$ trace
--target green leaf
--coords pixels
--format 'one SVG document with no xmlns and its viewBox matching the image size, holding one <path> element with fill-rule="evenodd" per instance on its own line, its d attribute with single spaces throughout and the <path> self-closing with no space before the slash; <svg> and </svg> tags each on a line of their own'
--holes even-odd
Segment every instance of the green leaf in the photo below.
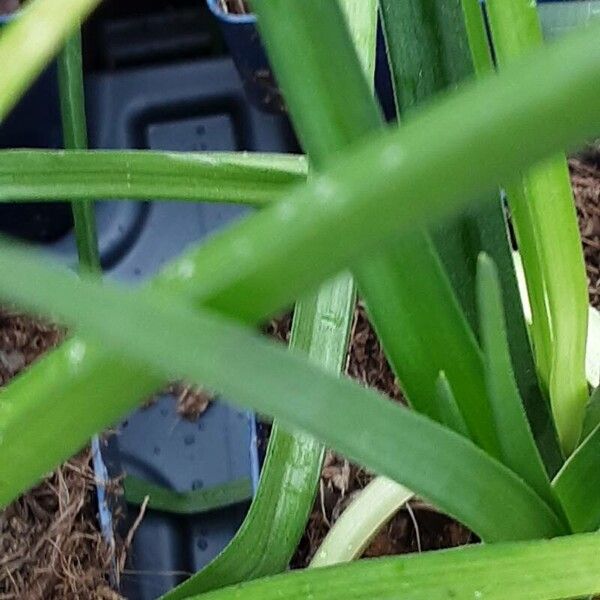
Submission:
<svg viewBox="0 0 600 600">
<path fill-rule="evenodd" d="M 368 80 L 361 66 L 350 33 L 344 25 L 344 17 L 338 2 L 321 2 L 310 0 L 299 4 L 283 0 L 253 0 L 252 5 L 258 17 L 258 24 L 272 65 L 282 90 L 302 146 L 310 158 L 311 164 L 319 171 L 336 157 L 339 151 L 381 126 L 380 112 L 372 99 L 372 76 Z M 362 0 L 372 10 L 375 6 L 374 0 Z M 323 52 L 327 52 L 327 65 L 322 62 Z M 372 71 L 372 64 L 367 70 Z"/>
<path fill-rule="evenodd" d="M 442 90 L 455 87 L 462 81 L 473 78 L 474 69 L 466 35 L 464 17 L 460 0 L 407 0 L 400 2 L 393 0 L 380 0 L 382 18 L 395 93 L 396 102 L 401 118 Z"/>
<path fill-rule="evenodd" d="M 548 392 L 562 448 L 566 454 L 572 452 L 579 440 L 585 407 L 588 398 L 585 374 L 585 350 L 588 314 L 587 283 L 583 254 L 565 155 L 555 155 L 533 169 L 507 188 L 508 197 L 523 262 L 533 315 L 532 334 L 540 375 Z M 486 3 L 497 62 L 501 69 L 531 49 L 542 45 L 542 34 L 534 4 L 526 0 L 491 0 Z"/>
<path fill-rule="evenodd" d="M 190 594 L 280 571 L 286 567 L 304 530 L 311 510 L 319 479 L 324 449 L 318 442 L 299 432 L 287 434 L 275 423 L 270 437 L 267 460 L 262 473 L 257 496 L 239 532 L 217 559 L 176 589 L 167 594 L 166 598 L 183 598 Z M 339 373 L 344 361 L 355 302 L 354 283 L 349 275 L 341 275 L 318 291 L 299 301 L 295 308 L 289 347 L 306 352 L 311 360 L 334 373 Z M 371 33 L 364 9 L 369 4 L 364 2 L 360 6 L 352 0 L 345 3 L 353 12 L 349 21 L 357 26 L 356 32 L 364 36 L 365 43 L 369 45 L 369 35 L 373 36 L 375 23 L 373 18 Z"/>
<path fill-rule="evenodd" d="M 548 477 L 534 441 L 514 377 L 508 343 L 502 298 L 498 275 L 495 265 L 489 256 L 483 254 L 478 258 L 477 277 L 477 286 L 480 322 L 480 329 L 485 357 L 487 387 L 494 417 L 495 427 L 500 445 L 502 462 L 525 480 L 551 506 L 560 511 L 560 508 L 552 491 Z"/>
<path fill-rule="evenodd" d="M 412 406 L 422 413 L 442 423 L 442 415 L 437 413 L 436 382 L 440 371 L 444 371 L 449 381 L 469 432 L 469 436 L 491 454 L 498 456 L 497 440 L 493 427 L 493 422 L 486 396 L 482 357 L 478 344 L 441 265 L 437 252 L 430 238 L 419 231 L 406 235 L 389 244 L 385 255 L 372 258 L 367 262 L 363 261 L 357 269 L 360 289 L 365 291 L 368 311 L 400 378 L 401 384 Z"/>
<path fill-rule="evenodd" d="M 372 540 L 394 514 L 404 506 L 414 495 L 411 491 L 396 482 L 380 476 L 373 479 L 356 497 L 346 508 L 330 529 L 310 563 L 309 568 L 323 567 L 353 560 L 360 557 Z"/>
<path fill-rule="evenodd" d="M 498 267 L 505 308 L 506 323 L 514 373 L 527 416 L 537 445 L 547 470 L 551 474 L 555 474 L 564 461 L 549 404 L 540 387 L 526 323 L 523 316 L 524 312 L 512 256 L 512 243 L 508 238 L 508 229 L 505 222 L 503 203 L 498 203 L 493 207 L 484 207 L 471 211 L 462 221 L 464 229 L 461 241 L 468 253 L 468 262 L 471 266 L 471 280 L 464 278 L 463 282 L 457 281 L 459 288 L 475 291 L 475 268 L 477 255 L 482 251 L 490 255 Z M 461 0 L 469 48 L 475 72 L 478 77 L 486 76 L 494 70 L 482 7 L 478 0 Z M 477 314 L 473 313 L 472 317 L 477 323 Z M 473 308 L 476 295 L 472 292 Z"/>
<path fill-rule="evenodd" d="M 440 372 L 436 384 L 436 393 L 434 397 L 438 404 L 437 413 L 439 414 L 441 423 L 450 429 L 465 437 L 469 438 L 469 435 L 467 427 L 449 382 L 444 372 Z"/>
<path fill-rule="evenodd" d="M 446 222 L 435 237 L 436 246 L 432 244 L 429 234 L 424 234 L 422 240 L 409 240 L 398 247 L 395 264 L 390 264 L 390 270 L 396 274 L 396 290 L 400 285 L 406 290 L 397 314 L 390 315 L 392 322 L 406 323 L 402 331 L 391 331 L 383 340 L 408 394 L 409 400 L 420 411 L 444 422 L 442 414 L 436 415 L 436 380 L 440 371 L 444 371 L 454 392 L 471 437 L 490 453 L 497 456 L 498 448 L 486 399 L 482 364 L 479 349 L 455 295 L 459 297 L 463 308 L 470 316 L 469 304 L 473 304 L 467 278 L 469 258 L 463 254 L 462 218 Z M 380 4 L 398 112 L 401 120 L 436 93 L 468 77 L 472 69 L 466 41 L 460 34 L 464 28 L 462 12 L 457 2 L 424 2 L 420 0 L 401 2 L 382 0 Z M 383 279 L 379 297 L 373 304 L 374 316 L 390 311 L 383 296 L 392 285 Z M 405 381 L 402 365 L 414 365 L 421 369 L 414 381 Z M 414 394 L 414 385 L 421 387 L 422 395 Z M 412 300 L 416 296 L 422 300 L 417 304 Z M 379 331 L 377 317 L 374 324 Z M 406 336 L 406 329 L 414 335 Z"/>
<path fill-rule="evenodd" d="M 381 0 L 383 22 L 393 77 L 398 111 L 402 119 L 436 94 L 455 87 L 466 80 L 473 79 L 475 72 L 482 74 L 491 72 L 492 64 L 480 6 L 477 0 L 408 0 L 401 2 Z M 476 288 L 475 277 L 477 257 L 482 250 L 488 252 L 499 265 L 505 302 L 510 307 L 508 324 L 512 354 L 520 389 L 524 397 L 544 456 L 555 473 L 562 462 L 549 408 L 539 389 L 515 277 L 503 209 L 497 192 L 490 200 L 435 228 L 433 238 L 442 263 L 472 327 L 477 333 Z M 462 411 L 471 432 L 476 431 L 473 412 L 484 412 L 489 441 L 484 447 L 497 455 L 497 443 L 491 434 L 491 417 L 485 406 L 485 385 L 470 391 L 475 399 Z M 446 372 L 459 402 L 466 392 L 454 377 L 455 354 L 450 350 L 444 355 L 444 345 L 433 342 L 433 346 L 438 345 L 441 358 L 433 365 Z M 423 307 L 431 313 L 431 323 L 436 326 L 440 319 L 429 307 Z M 449 288 L 441 302 L 446 306 L 455 301 L 446 298 L 453 292 Z M 409 262 L 405 267 L 408 272 L 427 272 L 423 269 L 412 268 Z M 470 380 L 481 380 L 481 375 L 471 374 Z M 404 356 L 400 364 L 405 364 L 408 358 Z M 399 341 L 404 336 L 394 335 Z M 434 398 L 430 390 L 427 397 Z M 418 297 L 429 297 L 424 293 Z"/>
<path fill-rule="evenodd" d="M 586 409 L 582 431 L 582 439 L 587 438 L 600 422 L 600 387 L 597 387 L 592 394 L 588 403 Z"/>
<path fill-rule="evenodd" d="M 81 35 L 79 29 L 67 41 L 58 58 L 58 75 L 63 137 L 65 148 L 82 150 L 88 147 L 81 47 Z M 94 206 L 93 202 L 85 201 L 72 203 L 76 243 L 78 251 L 80 268 L 92 273 L 101 271 Z"/>
<path fill-rule="evenodd" d="M 302 570 L 233 587 L 202 596 L 202 600 L 226 600 L 230 599 L 259 600 L 322 598 L 328 600 L 365 599 L 398 600 L 447 600 L 451 598 L 464 599 L 507 600 L 550 600 L 594 595 L 600 591 L 600 536 L 592 534 L 563 537 L 556 540 L 473 546 L 458 549 L 363 561 L 322 569 Z"/>
<path fill-rule="evenodd" d="M 292 184 L 306 181 L 307 161 L 301 156 L 274 154 L 209 152 L 197 154 L 149 151 L 86 151 L 0 150 L 0 202 L 25 201 L 81 201 L 99 198 L 112 200 L 127 199 L 181 200 L 244 203 L 259 206 L 269 204 L 281 197 Z"/>
<path fill-rule="evenodd" d="M 372 249 L 384 238 L 448 216 L 467 206 L 470 198 L 558 148 L 586 138 L 586 133 L 600 128 L 600 117 L 590 104 L 600 88 L 598 61 L 591 58 L 600 42 L 596 27 L 547 47 L 538 57 L 515 66 L 505 77 L 492 77 L 421 111 L 419 116 L 400 128 L 381 133 L 339 160 L 328 171 L 272 208 L 233 226 L 202 249 L 202 265 L 181 282 L 173 281 L 173 289 L 187 288 L 187 293 L 203 295 L 218 280 L 221 291 L 210 303 L 251 320 L 251 315 L 271 314 L 310 287 Z M 267 234 L 286 230 L 285 241 Z M 236 254 L 236 260 L 229 263 L 224 257 Z M 560 118 L 569 108 L 570 120 Z M 242 254 L 239 239 L 246 248 Z M 524 93 L 514 94 L 515 87 Z"/>
<path fill-rule="evenodd" d="M 360 291 L 372 321 L 411 406 L 433 418 L 437 418 L 432 401 L 435 391 L 435 381 L 440 370 L 445 370 L 455 390 L 473 438 L 492 454 L 496 452 L 491 416 L 486 414 L 485 395 L 481 357 L 473 334 L 465 320 L 427 233 L 417 228 L 413 235 L 386 245 L 377 256 L 361 261 L 354 269 Z M 254 4 L 267 48 L 296 128 L 311 159 L 321 166 L 341 148 L 359 140 L 369 131 L 383 128 L 382 119 L 347 33 L 337 3 L 311 0 L 292 6 L 286 0 L 256 0 Z M 307 81 L 323 82 L 323 86 L 307 85 Z M 311 35 L 328 43 L 313 43 Z M 284 9 L 287 15 L 283 26 L 280 17 Z M 414 298 L 421 298 L 417 306 Z"/>
<path fill-rule="evenodd" d="M 253 495 L 252 483 L 248 478 L 231 481 L 225 484 L 205 489 L 185 492 L 178 492 L 168 488 L 154 484 L 131 475 L 127 475 L 123 480 L 124 496 L 126 501 L 132 504 L 141 505 L 148 498 L 147 508 L 176 514 L 191 515 L 219 509 L 251 500 Z"/>
<path fill-rule="evenodd" d="M 568 459 L 553 481 L 555 491 L 562 504 L 572 529 L 576 532 L 595 531 L 600 527 L 600 469 L 598 469 L 598 457 L 600 453 L 600 425 L 596 427 Z"/>
<path fill-rule="evenodd" d="M 284 570 L 291 559 L 306 525 L 312 507 L 320 476 L 324 448 L 319 442 L 300 432 L 286 433 L 275 421 L 270 437 L 266 461 L 262 471 L 257 495 L 239 531 L 222 553 L 206 567 L 164 597 L 170 599 L 181 598 L 197 593 Z M 340 372 L 346 356 L 348 339 L 354 311 L 355 299 L 354 284 L 350 276 L 344 274 L 324 286 L 317 292 L 301 299 L 295 306 L 289 347 L 305 352 L 312 361 L 335 374 Z M 360 10 L 353 18 L 364 16 Z"/>
<path fill-rule="evenodd" d="M 582 140 L 600 128 L 600 113 L 593 102 L 600 94 L 600 29 L 594 26 L 556 44 L 500 75 L 469 87 L 428 108 L 399 130 L 391 129 L 374 136 L 368 143 L 349 152 L 323 174 L 315 176 L 305 187 L 293 190 L 280 202 L 231 227 L 171 264 L 152 285 L 175 298 L 178 293 L 193 306 L 209 305 L 237 319 L 255 324 L 285 307 L 302 294 L 374 249 L 386 237 L 440 220 L 463 209 L 473 197 L 509 178 L 512 172 L 527 167 L 549 153 Z M 164 382 L 140 365 L 124 364 L 101 347 L 82 338 L 74 338 L 36 364 L 2 391 L 2 406 L 20 405 L 19 416 L 13 415 L 17 433 L 10 439 L 11 460 L 26 457 L 30 468 L 12 473 L 10 495 L 18 494 L 83 445 L 94 432 L 117 421 Z M 61 446 L 52 443 L 56 438 L 47 415 L 61 432 Z"/>
<path fill-rule="evenodd" d="M 4 244 L 0 245 L 0 297 L 56 316 L 114 350 L 114 359 L 129 362 L 161 378 L 199 382 L 240 404 L 280 420 L 285 427 L 302 430 L 365 467 L 407 486 L 465 524 L 489 543 L 510 537 L 516 539 L 554 536 L 565 532 L 559 520 L 546 504 L 517 476 L 460 435 L 345 378 L 340 378 L 307 361 L 304 357 L 208 311 L 194 309 L 161 293 L 125 291 L 115 285 L 74 278 L 71 273 L 47 264 L 38 254 Z M 14 478 L 21 479 L 19 473 L 30 471 L 30 459 L 46 445 L 35 445 L 18 454 L 19 422 L 25 409 L 3 397 L 0 416 L 0 459 L 3 465 L 0 487 L 0 505 L 5 506 L 14 496 Z M 28 430 L 44 439 L 43 431 L 57 432 L 69 424 L 56 422 L 56 414 L 49 410 L 41 423 L 27 423 Z M 86 408 L 92 415 L 103 408 L 91 405 Z M 113 404 L 115 400 L 106 396 L 103 404 Z"/>
<path fill-rule="evenodd" d="M 480 77 L 490 74 L 493 70 L 493 59 L 489 43 L 482 6 L 479 0 L 461 0 L 466 33 L 474 70 L 476 76 Z"/>
<path fill-rule="evenodd" d="M 4 28 L 0 34 L 0 63 L 2 67 L 0 74 L 0 122 L 4 121 L 7 115 L 27 89 L 61 47 L 66 38 L 74 31 L 82 20 L 99 4 L 101 0 L 31 0 L 20 16 Z"/>
<path fill-rule="evenodd" d="M 239 530 L 221 554 L 195 575 L 166 594 L 164 598 L 170 600 L 188 597 L 192 594 L 205 592 L 239 582 L 282 571 L 287 567 L 290 553 L 295 549 L 296 542 L 304 529 L 307 498 L 307 490 L 312 490 L 314 482 L 320 475 L 322 445 L 311 436 L 296 433 L 292 435 L 276 425 L 271 433 L 267 456 L 261 472 L 261 479 L 252 504 Z M 297 511 L 298 518 L 288 518 Z"/>
<path fill-rule="evenodd" d="M 174 600 L 251 579 L 280 572 L 286 568 L 296 548 L 310 513 L 320 476 L 324 449 L 319 441 L 298 431 L 290 433 L 276 421 L 273 426 L 256 496 L 239 530 L 221 554 L 200 571 L 165 595 L 165 599 Z M 304 299 L 296 305 L 290 341 L 290 348 L 306 353 L 311 361 L 332 373 L 339 373 L 346 355 L 348 337 L 354 311 L 355 298 L 353 282 L 349 276 L 342 275 L 321 288 L 320 292 Z"/>
</svg>

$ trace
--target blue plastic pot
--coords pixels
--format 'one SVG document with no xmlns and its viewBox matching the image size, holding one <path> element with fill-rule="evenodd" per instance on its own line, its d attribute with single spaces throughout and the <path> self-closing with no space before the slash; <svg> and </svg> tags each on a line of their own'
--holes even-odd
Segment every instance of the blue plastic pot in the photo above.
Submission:
<svg viewBox="0 0 600 600">
<path fill-rule="evenodd" d="M 260 110 L 271 113 L 285 113 L 285 105 L 279 88 L 276 82 L 258 31 L 256 17 L 252 14 L 230 14 L 223 11 L 219 0 L 207 0 L 207 4 L 212 13 L 216 17 L 237 69 L 241 77 L 245 92 L 250 102 Z"/>
</svg>

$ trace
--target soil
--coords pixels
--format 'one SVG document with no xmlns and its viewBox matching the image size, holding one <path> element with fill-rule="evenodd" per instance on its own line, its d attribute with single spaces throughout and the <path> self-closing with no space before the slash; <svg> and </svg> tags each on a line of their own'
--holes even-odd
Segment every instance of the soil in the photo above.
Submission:
<svg viewBox="0 0 600 600">
<path fill-rule="evenodd" d="M 588 154 L 585 160 L 579 159 L 572 159 L 569 163 L 571 174 L 584 250 L 588 277 L 590 301 L 593 306 L 600 309 L 600 151 Z"/>
<path fill-rule="evenodd" d="M 221 7 L 225 13 L 234 14 L 247 14 L 252 13 L 247 0 L 220 0 Z"/>
</svg>

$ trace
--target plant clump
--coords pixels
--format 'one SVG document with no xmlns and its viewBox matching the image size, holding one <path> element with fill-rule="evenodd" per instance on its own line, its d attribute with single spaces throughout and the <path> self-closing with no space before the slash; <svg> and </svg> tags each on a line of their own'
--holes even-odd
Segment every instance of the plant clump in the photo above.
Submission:
<svg viewBox="0 0 600 600">
<path fill-rule="evenodd" d="M 402 509 L 375 538 L 364 553 L 365 557 L 389 556 L 411 552 L 455 547 L 475 542 L 478 538 L 458 522 L 440 513 L 424 501 L 416 500 L 410 503 L 409 509 Z M 332 452 L 328 451 L 324 462 L 319 489 L 305 532 L 292 562 L 294 568 L 303 568 L 307 566 L 332 526 L 356 496 L 373 478 L 372 474 Z M 589 298 L 592 305 L 600 309 L 600 151 L 584 158 L 572 158 L 569 163 L 589 281 Z M 399 385 L 381 348 L 381 344 L 368 319 L 363 303 L 359 302 L 356 309 L 346 369 L 348 375 L 370 387 L 374 387 L 394 400 L 403 401 Z M 282 341 L 288 341 L 291 316 L 287 315 L 270 323 L 269 333 Z"/>
</svg>

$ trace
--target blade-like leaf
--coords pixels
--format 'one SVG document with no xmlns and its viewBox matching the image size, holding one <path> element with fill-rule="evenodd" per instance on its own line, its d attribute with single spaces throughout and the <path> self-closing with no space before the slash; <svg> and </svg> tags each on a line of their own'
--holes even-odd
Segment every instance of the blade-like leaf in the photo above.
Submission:
<svg viewBox="0 0 600 600">
<path fill-rule="evenodd" d="M 592 394 L 587 406 L 582 431 L 582 439 L 584 439 L 590 435 L 600 422 L 600 388 L 599 386 Z"/>
<path fill-rule="evenodd" d="M 505 77 L 491 77 L 425 109 L 402 128 L 388 130 L 336 161 L 328 171 L 272 207 L 231 227 L 201 248 L 202 263 L 192 266 L 189 260 L 172 270 L 172 291 L 186 289 L 186 295 L 203 296 L 210 290 L 219 290 L 209 304 L 250 320 L 275 312 L 315 283 L 348 266 L 349 262 L 370 250 L 384 238 L 452 214 L 467 206 L 469 198 L 562 146 L 584 140 L 587 134 L 600 129 L 600 111 L 593 109 L 593 98 L 600 93 L 600 62 L 595 58 L 600 49 L 600 28 L 593 26 L 575 36 L 566 37 L 506 72 Z M 561 118 L 568 108 L 570 119 Z M 180 269 L 186 270 L 186 277 L 181 277 Z"/>
<path fill-rule="evenodd" d="M 423 111 L 400 130 L 390 129 L 343 157 L 324 174 L 315 176 L 304 188 L 293 191 L 280 202 L 225 231 L 170 265 L 153 284 L 173 296 L 179 293 L 194 305 L 210 305 L 236 318 L 255 324 L 285 307 L 304 292 L 345 267 L 356 257 L 365 257 L 384 237 L 434 222 L 462 209 L 471 198 L 561 147 L 581 141 L 600 128 L 600 113 L 592 102 L 600 93 L 600 29 L 594 26 L 552 46 L 501 75 L 472 86 Z M 115 422 L 163 383 L 143 366 L 127 365 L 87 340 L 76 337 L 36 364 L 2 391 L 2 405 L 18 403 L 26 416 L 23 422 L 14 421 L 19 434 L 8 447 L 17 459 L 27 454 L 30 468 L 13 473 L 12 494 L 20 492 L 84 444 L 94 432 Z M 48 432 L 45 420 L 49 414 L 62 426 L 61 446 L 52 443 L 55 434 Z"/>
<path fill-rule="evenodd" d="M 266 465 L 263 470 L 256 498 L 238 533 L 222 553 L 206 567 L 164 597 L 171 600 L 241 581 L 279 572 L 286 568 L 295 551 L 309 516 L 319 481 L 324 449 L 320 443 L 299 432 L 287 435 L 275 421 L 270 435 Z M 347 351 L 347 344 L 354 311 L 355 297 L 354 282 L 349 275 L 343 274 L 317 292 L 299 301 L 295 307 L 289 347 L 306 352 L 311 360 L 334 373 L 340 373 Z M 364 47 L 365 67 L 368 71 L 373 64 L 376 14 L 374 2 L 346 0 L 345 5 L 351 12 L 347 18 L 358 38 L 357 46 Z M 280 473 L 293 474 L 293 479 L 281 479 Z"/>
<path fill-rule="evenodd" d="M 262 206 L 280 198 L 291 184 L 302 182 L 306 179 L 307 165 L 305 157 L 279 154 L 209 152 L 197 154 L 149 151 L 77 151 L 9 150 L 0 152 L 0 202 L 22 201 L 81 201 L 99 198 L 112 200 L 125 199 L 183 200 L 245 203 L 257 206 Z"/>
<path fill-rule="evenodd" d="M 490 74 L 494 68 L 491 50 L 484 20 L 484 16 L 481 3 L 477 0 L 461 0 L 464 21 L 468 45 L 473 63 L 474 72 L 476 76 L 481 77 Z"/>
<path fill-rule="evenodd" d="M 275 420 L 270 436 L 267 453 L 256 496 L 239 530 L 221 554 L 200 571 L 165 595 L 165 599 L 174 600 L 265 575 L 278 573 L 286 568 L 296 548 L 310 513 L 320 476 L 324 449 L 319 441 L 301 432 L 290 433 Z M 354 311 L 355 298 L 353 282 L 348 275 L 343 274 L 314 293 L 296 304 L 289 348 L 307 354 L 311 361 L 332 373 L 339 373 L 346 355 L 348 337 Z"/>
<path fill-rule="evenodd" d="M 464 231 L 462 242 L 470 257 L 472 282 L 464 287 L 474 290 L 476 255 L 482 251 L 490 255 L 498 267 L 505 308 L 506 324 L 514 374 L 532 431 L 546 468 L 550 474 L 555 474 L 564 461 L 549 403 L 541 390 L 527 327 L 524 317 L 524 308 L 512 256 L 512 242 L 508 240 L 508 228 L 505 222 L 503 203 L 497 203 L 494 210 L 478 209 L 463 219 Z M 494 70 L 489 44 L 487 27 L 479 0 L 461 0 L 466 29 L 466 34 L 475 73 L 479 78 L 488 75 Z M 477 314 L 472 316 L 477 322 Z"/>
<path fill-rule="evenodd" d="M 14 20 L 2 30 L 0 37 L 0 63 L 3 67 L 0 71 L 0 122 L 2 122 L 28 87 L 42 71 L 45 66 L 58 51 L 67 37 L 92 10 L 99 4 L 101 0 L 31 0 L 19 18 Z"/>
<path fill-rule="evenodd" d="M 576 214 L 565 155 L 556 155 L 524 175 L 521 181 L 508 186 L 507 191 L 525 272 L 533 316 L 532 335 L 540 374 L 548 392 L 561 444 L 565 453 L 573 451 L 580 437 L 584 411 L 588 398 L 585 374 L 585 356 L 588 310 L 586 273 Z M 522 54 L 542 44 L 542 34 L 535 5 L 528 0 L 490 0 L 486 3 L 497 63 L 502 69 Z"/>
<path fill-rule="evenodd" d="M 270 436 L 268 453 L 262 468 L 260 482 L 251 506 L 241 526 L 234 537 L 221 554 L 194 576 L 167 593 L 164 598 L 171 600 L 188 597 L 192 594 L 200 593 L 284 570 L 288 565 L 289 557 L 304 529 L 308 489 L 311 501 L 314 482 L 320 475 L 322 445 L 311 436 L 296 433 L 292 435 L 276 425 Z M 298 518 L 288 518 L 296 510 Z"/>
<path fill-rule="evenodd" d="M 414 495 L 410 490 L 391 480 L 380 476 L 373 479 L 344 510 L 327 534 L 313 558 L 310 564 L 310 568 L 323 567 L 353 560 L 359 557 L 369 544 L 390 518 L 404 506 Z"/>
<path fill-rule="evenodd" d="M 477 275 L 477 291 L 480 320 L 480 329 L 485 357 L 486 381 L 501 449 L 501 461 L 530 484 L 534 490 L 552 506 L 560 510 L 558 506 L 532 435 L 514 377 L 507 337 L 500 286 L 496 268 L 490 256 L 483 254 L 478 258 Z"/>
<path fill-rule="evenodd" d="M 281 0 L 253 0 L 252 5 L 258 17 L 258 24 L 279 84 L 282 88 L 301 143 L 315 168 L 319 170 L 336 158 L 339 151 L 381 126 L 380 114 L 371 96 L 372 76 L 367 78 L 358 57 L 338 2 L 320 2 L 309 0 L 300 4 Z M 323 50 L 328 50 L 327 65 L 322 64 Z M 305 92 L 301 94 L 297 87 L 299 81 L 303 82 Z M 362 0 L 370 8 L 376 6 L 372 0 Z M 347 68 L 350 56 L 353 68 Z M 371 74 L 374 65 L 366 65 Z M 283 45 L 288 52 L 280 52 Z M 297 60 L 300 52 L 303 60 Z"/>
<path fill-rule="evenodd" d="M 299 571 L 222 590 L 203 596 L 201 600 L 278 600 L 282 598 L 297 600 L 309 598 L 328 600 L 364 599 L 393 600 L 447 600 L 451 598 L 480 600 L 551 600 L 589 596 L 600 592 L 600 536 L 589 534 L 564 537 L 555 540 L 474 546 L 459 549 L 389 558 L 359 561 L 354 563 L 321 569 Z"/>
<path fill-rule="evenodd" d="M 87 149 L 88 144 L 83 79 L 81 45 L 81 35 L 79 29 L 67 41 L 58 58 L 58 73 L 60 104 L 61 109 L 63 138 L 65 148 L 80 150 Z M 72 202 L 72 210 L 80 268 L 90 272 L 97 272 L 101 270 L 97 236 L 94 206 L 92 201 Z"/>
<path fill-rule="evenodd" d="M 566 532 L 555 514 L 524 482 L 469 441 L 429 419 L 347 379 L 334 376 L 292 352 L 208 311 L 194 309 L 165 295 L 120 290 L 116 285 L 79 280 L 63 270 L 44 263 L 39 254 L 0 244 L 0 297 L 58 316 L 114 350 L 115 358 L 143 365 L 158 377 L 200 382 L 239 404 L 281 420 L 285 427 L 303 430 L 351 459 L 410 488 L 461 521 L 487 541 L 555 536 Z M 0 505 L 4 505 L 14 497 L 13 480 L 19 472 L 27 469 L 38 448 L 30 448 L 20 455 L 15 455 L 23 411 L 18 403 L 1 401 L 0 451 L 3 467 L 0 483 Z M 56 422 L 56 415 L 49 411 L 42 427 L 54 433 L 66 424 Z M 35 424 L 27 423 L 29 431 Z"/>
<path fill-rule="evenodd" d="M 572 528 L 575 532 L 594 531 L 600 527 L 600 469 L 598 469 L 598 458 L 600 454 L 600 425 L 596 427 L 569 458 L 557 475 L 553 483 L 554 488 L 560 500 Z"/>
<path fill-rule="evenodd" d="M 378 256 L 362 261 L 353 269 L 370 317 L 409 401 L 418 410 L 439 421 L 432 399 L 435 394 L 435 382 L 440 369 L 445 371 L 452 385 L 473 439 L 492 454 L 497 454 L 496 442 L 485 397 L 482 362 L 475 338 L 466 321 L 428 234 L 417 227 L 412 235 L 389 244 Z M 255 0 L 254 4 L 266 45 L 293 120 L 309 156 L 319 165 L 323 165 L 342 148 L 361 139 L 368 132 L 383 127 L 382 119 L 343 22 L 337 3 L 312 0 L 290 5 L 286 0 Z M 322 86 L 306 86 L 308 80 L 324 82 Z M 280 18 L 284 10 L 287 15 L 283 26 Z"/>
<path fill-rule="evenodd" d="M 442 423 L 442 415 L 437 413 L 436 382 L 440 371 L 444 371 L 453 389 L 471 438 L 494 456 L 499 454 L 485 387 L 482 357 L 476 340 L 442 267 L 438 254 L 429 236 L 420 232 L 410 233 L 390 244 L 385 255 L 363 260 L 356 270 L 361 290 L 365 293 L 369 313 L 400 378 L 401 384 L 412 406 L 420 412 Z"/>
<path fill-rule="evenodd" d="M 436 390 L 435 399 L 438 405 L 437 412 L 440 416 L 440 422 L 450 429 L 466 437 L 469 437 L 468 430 L 463 418 L 449 382 L 444 372 L 440 372 L 436 384 Z"/>
<path fill-rule="evenodd" d="M 436 94 L 454 87 L 478 74 L 490 73 L 492 66 L 480 5 L 477 0 L 408 0 L 381 0 L 381 8 L 398 110 L 401 119 L 407 117 Z M 477 256 L 482 251 L 489 253 L 499 265 L 504 301 L 510 307 L 508 324 L 512 354 L 520 389 L 525 398 L 543 454 L 554 473 L 562 463 L 549 409 L 539 389 L 512 262 L 504 214 L 498 193 L 494 193 L 487 202 L 434 229 L 433 238 L 442 263 L 473 329 L 477 331 L 476 291 L 475 276 Z M 459 404 L 465 391 L 456 381 L 446 365 L 455 363 L 453 350 L 449 350 L 442 361 L 433 364 L 445 370 Z M 472 390 L 478 397 L 461 411 L 473 432 L 473 410 L 486 403 L 485 385 L 478 390 Z M 436 326 L 440 319 L 432 313 L 430 323 Z M 408 271 L 424 272 L 407 265 Z M 444 352 L 444 344 L 439 344 L 440 353 Z M 395 338 L 401 341 L 402 336 L 396 334 Z M 445 306 L 449 300 L 440 299 Z"/>
</svg>

